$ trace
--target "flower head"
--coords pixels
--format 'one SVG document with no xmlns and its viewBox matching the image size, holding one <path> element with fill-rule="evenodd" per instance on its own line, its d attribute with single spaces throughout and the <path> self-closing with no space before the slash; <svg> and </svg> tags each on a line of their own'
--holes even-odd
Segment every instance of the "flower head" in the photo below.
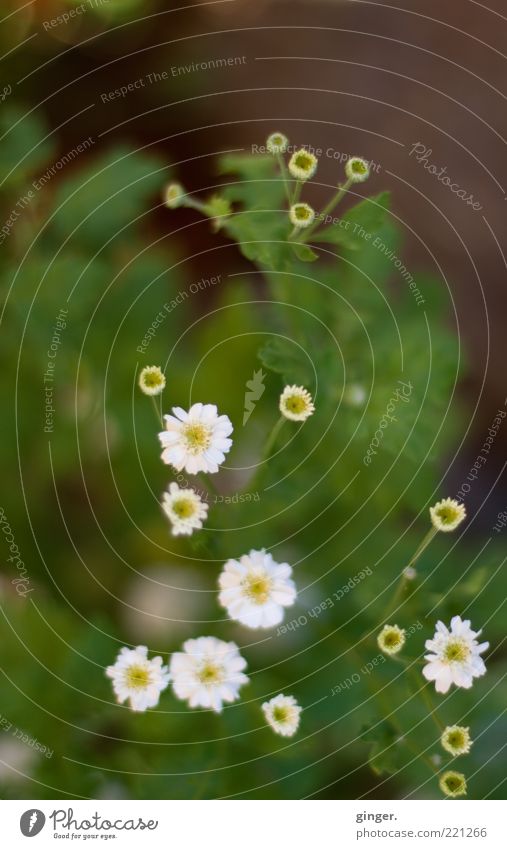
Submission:
<svg viewBox="0 0 507 849">
<path fill-rule="evenodd" d="M 119 704 L 124 703 L 128 698 L 132 710 L 138 712 L 144 712 L 147 708 L 154 707 L 158 704 L 160 694 L 168 685 L 170 678 L 167 666 L 162 666 L 162 659 L 159 655 L 148 661 L 148 650 L 146 646 L 139 646 L 134 649 L 122 648 L 119 653 L 115 664 L 106 668 L 106 675 L 113 680 L 113 688 Z"/>
<path fill-rule="evenodd" d="M 231 559 L 227 561 L 219 578 L 219 603 L 225 608 L 232 619 L 252 628 L 268 628 L 280 623 L 284 615 L 284 608 L 292 605 L 296 599 L 297 593 L 295 585 L 291 578 L 292 568 L 286 563 L 276 563 L 270 554 L 263 551 L 251 550 L 248 555 L 244 555 L 238 560 Z"/>
<path fill-rule="evenodd" d="M 403 572 L 403 576 L 405 580 L 412 581 L 416 579 L 417 577 L 417 571 L 414 567 L 410 566 L 408 566 L 404 568 Z"/>
<path fill-rule="evenodd" d="M 430 515 L 433 526 L 439 531 L 448 532 L 454 531 L 466 517 L 466 511 L 464 506 L 452 498 L 448 498 L 442 500 L 430 508 Z"/>
<path fill-rule="evenodd" d="M 404 629 L 400 629 L 397 625 L 386 625 L 378 635 L 377 638 L 377 642 L 379 647 L 384 653 L 392 655 L 397 654 L 402 648 L 406 641 Z"/>
<path fill-rule="evenodd" d="M 172 482 L 167 490 L 163 495 L 162 508 L 172 524 L 172 536 L 185 535 L 191 535 L 193 531 L 201 528 L 208 512 L 208 506 L 193 489 L 181 489 L 176 483 Z"/>
<path fill-rule="evenodd" d="M 301 148 L 292 155 L 289 161 L 289 170 L 292 176 L 301 181 L 305 181 L 313 177 L 317 169 L 318 161 L 315 155 L 303 148 Z"/>
<path fill-rule="evenodd" d="M 293 421 L 304 421 L 315 412 L 315 407 L 313 403 L 311 394 L 303 387 L 294 385 L 290 386 L 286 386 L 280 397 L 279 408 L 284 417 Z"/>
<path fill-rule="evenodd" d="M 285 736 L 293 736 L 296 732 L 299 725 L 302 709 L 293 696 L 286 696 L 280 694 L 261 705 L 267 722 L 278 735 Z"/>
<path fill-rule="evenodd" d="M 354 183 L 362 182 L 368 179 L 370 172 L 369 164 L 364 159 L 357 157 L 350 157 L 346 163 L 345 167 L 345 171 L 347 179 Z"/>
<path fill-rule="evenodd" d="M 470 627 L 470 620 L 462 621 L 460 616 L 452 617 L 450 631 L 441 621 L 437 622 L 434 638 L 426 641 L 425 648 L 432 653 L 424 656 L 428 663 L 424 666 L 422 671 L 425 678 L 430 681 L 435 681 L 435 688 L 437 692 L 446 693 L 454 682 L 456 686 L 468 689 L 472 686 L 474 678 L 485 674 L 486 668 L 483 660 L 480 656 L 489 646 L 488 642 L 479 644 L 476 639 L 482 631 L 474 632 Z"/>
<path fill-rule="evenodd" d="M 441 736 L 441 744 L 443 748 L 453 756 L 457 756 L 469 753 L 473 741 L 470 740 L 469 727 L 455 726 L 447 726 L 444 730 Z"/>
<path fill-rule="evenodd" d="M 288 144 L 288 140 L 286 136 L 279 132 L 274 132 L 267 138 L 266 146 L 269 152 L 273 154 L 280 154 L 284 153 L 287 149 Z"/>
<path fill-rule="evenodd" d="M 243 671 L 247 665 L 234 642 L 225 642 L 214 637 L 201 637 L 196 639 L 189 639 L 183 645 L 183 652 L 173 653 L 170 665 L 170 671 L 174 693 L 178 698 L 188 701 L 190 708 L 199 707 L 210 708 L 216 712 L 222 712 L 223 702 L 230 703 L 239 698 L 239 690 L 242 685 L 248 683 L 249 679 Z"/>
<path fill-rule="evenodd" d="M 201 471 L 212 473 L 217 472 L 232 444 L 232 440 L 228 438 L 234 428 L 226 415 L 219 416 L 216 405 L 197 403 L 192 406 L 188 412 L 178 407 L 173 408 L 174 415 L 164 415 L 166 430 L 158 434 L 163 449 L 161 457 L 164 463 L 170 464 L 178 471 L 184 470 L 189 474 L 196 474 Z"/>
<path fill-rule="evenodd" d="M 467 791 L 467 784 L 465 776 L 461 773 L 450 770 L 442 774 L 439 780 L 439 784 L 440 788 L 445 795 L 451 797 L 457 797 L 466 795 Z"/>
<path fill-rule="evenodd" d="M 155 396 L 161 393 L 165 389 L 166 381 L 164 374 L 158 366 L 147 366 L 140 371 L 138 383 L 141 390 L 145 395 Z"/>
<path fill-rule="evenodd" d="M 306 228 L 310 226 L 315 219 L 315 212 L 311 206 L 305 203 L 297 203 L 292 205 L 289 212 L 289 219 L 294 226 L 300 228 Z"/>
<path fill-rule="evenodd" d="M 164 204 L 170 209 L 175 209 L 182 205 L 185 197 L 186 193 L 182 185 L 176 182 L 172 182 L 167 185 L 164 190 Z"/>
</svg>

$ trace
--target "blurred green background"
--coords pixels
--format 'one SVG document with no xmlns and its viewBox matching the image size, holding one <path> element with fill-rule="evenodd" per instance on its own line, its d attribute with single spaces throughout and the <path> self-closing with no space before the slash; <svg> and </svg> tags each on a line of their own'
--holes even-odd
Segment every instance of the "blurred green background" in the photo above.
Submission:
<svg viewBox="0 0 507 849">
<path fill-rule="evenodd" d="M 26 596 L 13 581 L 18 574 L 2 539 L 1 604 L 0 794 L 5 798 L 303 798 L 439 798 L 438 783 L 411 743 L 430 756 L 443 754 L 423 703 L 398 663 L 379 662 L 376 641 L 400 573 L 428 528 L 428 504 L 458 491 L 483 443 L 496 410 L 506 408 L 496 348 L 497 277 L 490 273 L 484 315 L 491 315 L 492 345 L 486 344 L 486 324 L 460 266 L 466 251 L 418 199 L 411 207 L 403 180 L 414 167 L 381 133 L 411 141 L 376 104 L 330 105 L 327 79 L 310 81 L 304 62 L 288 77 L 254 62 L 275 47 L 289 11 L 285 3 L 225 3 L 175 11 L 169 3 L 111 2 L 7 4 L 2 29 L 0 141 L 3 437 L 0 443 L 4 486 L 1 504 L 26 570 Z M 468 775 L 470 798 L 502 797 L 502 742 L 506 730 L 502 607 L 504 546 L 492 528 L 507 504 L 503 471 L 506 433 L 500 431 L 467 503 L 470 519 L 465 534 L 436 540 L 421 560 L 413 590 L 392 617 L 401 627 L 417 626 L 406 647 L 415 667 L 437 619 L 466 614 L 492 644 L 487 677 L 440 700 L 443 721 L 469 725 L 476 744 L 456 766 Z M 409 266 L 426 301 L 422 311 L 390 260 L 367 244 L 337 244 L 311 265 L 266 244 L 284 238 L 283 191 L 268 161 L 247 154 L 277 128 L 299 143 L 359 153 L 383 166 L 348 204 L 389 189 L 392 209 L 375 222 L 375 232 Z M 160 461 L 153 408 L 135 389 L 139 367 L 160 363 L 168 376 L 163 407 L 212 401 L 233 420 L 236 440 L 216 486 L 233 503 L 211 505 L 207 528 L 191 540 L 172 540 L 157 502 L 173 475 Z M 209 634 L 237 642 L 248 661 L 251 684 L 222 715 L 187 710 L 167 689 L 157 709 L 138 716 L 115 704 L 104 671 L 122 645 L 145 644 L 165 657 L 190 636 Z M 304 622 L 286 633 L 251 632 L 224 620 L 216 603 L 216 578 L 225 559 L 262 546 L 293 565 L 300 596 L 284 620 Z M 301 430 L 286 427 L 278 454 L 257 479 L 254 472 L 265 438 L 277 417 L 277 398 L 286 381 L 304 384 L 315 394 L 317 413 Z M 248 215 L 235 215 L 219 233 L 192 210 L 167 211 L 162 204 L 162 187 L 175 176 L 200 197 L 219 191 Z M 360 25 L 362 11 L 337 2 L 295 6 L 289 55 L 315 55 L 320 35 L 304 33 L 318 9 L 327 26 Z M 281 691 L 293 693 L 305 709 L 298 737 L 278 739 L 263 725 L 260 703 Z M 399 379 L 412 382 L 413 393 L 369 468 L 361 461 Z M 341 165 L 325 160 L 309 196 L 318 206 L 341 177 Z M 243 427 L 246 384 L 262 366 L 267 390 Z M 170 70 L 230 57 L 247 57 L 244 64 L 200 72 Z M 155 334 L 141 352 L 146 331 L 165 309 Z M 466 244 L 474 252 L 475 237 L 468 220 L 463 222 Z M 251 492 L 254 501 L 233 502 L 239 492 Z M 304 103 L 294 99 L 290 86 L 301 87 Z M 454 222 L 470 214 L 453 206 Z M 307 86 L 319 91 L 309 108 Z M 399 743 L 400 725 L 410 745 Z M 53 379 L 43 380 L 52 361 Z M 111 94 L 131 85 L 125 96 Z"/>
</svg>

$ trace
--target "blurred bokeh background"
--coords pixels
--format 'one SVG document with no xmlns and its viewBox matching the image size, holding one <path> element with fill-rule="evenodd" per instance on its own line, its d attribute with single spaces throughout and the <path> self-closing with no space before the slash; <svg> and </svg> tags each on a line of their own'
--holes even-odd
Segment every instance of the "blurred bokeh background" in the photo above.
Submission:
<svg viewBox="0 0 507 849">
<path fill-rule="evenodd" d="M 441 709 L 447 723 L 466 719 L 478 739 L 466 764 L 472 798 L 502 796 L 506 654 L 502 644 L 505 532 L 493 529 L 507 506 L 505 467 L 507 425 L 499 426 L 480 471 L 468 478 L 499 410 L 506 410 L 505 351 L 505 55 L 506 22 L 499 0 L 485 6 L 468 0 L 387 3 L 362 0 L 222 0 L 197 4 L 128 0 L 5 0 L 0 33 L 2 369 L 2 511 L 14 540 L 2 549 L 0 794 L 4 797 L 238 798 L 346 798 L 439 797 L 436 781 L 417 757 L 399 757 L 390 726 L 372 744 L 387 749 L 392 761 L 371 769 L 372 743 L 361 736 L 363 727 L 400 705 L 400 717 L 430 755 L 438 753 L 433 726 L 396 667 L 382 663 L 373 674 L 357 672 L 378 653 L 374 637 L 397 577 L 427 528 L 427 505 L 471 482 L 466 501 L 470 518 L 463 536 L 435 541 L 420 568 L 425 578 L 395 617 L 407 627 L 422 622 L 410 642 L 410 655 L 420 655 L 437 619 L 465 613 L 492 644 L 489 672 L 470 692 L 455 691 Z M 201 197 L 232 181 L 218 157 L 252 151 L 274 128 L 324 153 L 305 199 L 320 207 L 343 174 L 340 154 L 360 154 L 377 165 L 360 196 L 390 190 L 395 231 L 387 235 L 427 296 L 428 325 L 387 261 L 366 257 L 365 268 L 387 299 L 403 339 L 406 379 L 413 381 L 418 401 L 401 427 L 390 432 L 372 477 L 353 478 L 398 376 L 397 338 L 381 299 L 365 295 L 351 269 L 322 271 L 321 281 L 343 293 L 368 327 L 375 365 L 351 315 L 335 313 L 336 303 L 294 277 L 274 284 L 259 273 L 224 231 L 217 233 L 191 209 L 169 212 L 162 203 L 162 187 L 173 177 Z M 246 489 L 255 499 L 210 509 L 210 529 L 189 542 L 172 541 L 157 502 L 170 474 L 160 463 L 153 410 L 134 388 L 138 367 L 163 363 L 168 379 L 165 405 L 213 400 L 234 421 L 237 442 L 218 484 L 224 499 Z M 188 637 L 206 633 L 237 641 L 248 658 L 253 682 L 242 703 L 219 716 L 189 711 L 167 691 L 156 711 L 138 717 L 115 705 L 103 671 L 122 645 L 144 643 L 165 657 Z M 262 544 L 293 564 L 302 594 L 288 617 L 308 617 L 308 624 L 280 637 L 246 632 L 222 620 L 214 593 L 222 560 Z M 269 370 L 269 352 L 260 362 L 257 351 L 279 332 L 307 343 L 321 368 L 323 421 L 312 421 L 259 487 L 250 480 L 284 380 L 315 379 L 301 356 Z M 264 729 L 258 704 L 279 691 L 291 690 L 308 710 L 300 736 L 288 745 Z M 289 303 L 329 318 L 343 359 L 327 360 L 318 323 L 303 324 Z M 245 385 L 262 363 L 267 368 L 266 391 L 247 427 L 242 427 Z M 373 572 L 317 617 L 306 614 L 368 567 Z M 201 281 L 200 291 L 167 312 L 143 351 L 143 337 L 166 304 Z M 442 167 L 476 208 L 436 178 Z M 360 682 L 332 697 L 332 688 L 356 674 Z M 26 595 L 13 581 L 24 561 Z M 422 162 L 411 152 L 416 144 L 430 152 Z M 16 545 L 20 561 L 8 561 L 10 544 Z M 339 402 L 339 418 L 326 431 Z"/>
</svg>

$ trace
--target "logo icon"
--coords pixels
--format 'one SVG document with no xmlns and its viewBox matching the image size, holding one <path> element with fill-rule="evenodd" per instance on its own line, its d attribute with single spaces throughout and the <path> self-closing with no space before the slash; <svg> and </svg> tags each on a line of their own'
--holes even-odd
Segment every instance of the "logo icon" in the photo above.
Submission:
<svg viewBox="0 0 507 849">
<path fill-rule="evenodd" d="M 257 402 L 260 400 L 265 390 L 264 380 L 266 376 L 260 368 L 258 371 L 254 371 L 252 378 L 246 382 L 246 388 L 244 404 L 243 426 L 245 426 L 254 410 Z"/>
<path fill-rule="evenodd" d="M 31 837 L 40 833 L 45 824 L 46 818 L 43 812 L 38 809 L 30 809 L 23 813 L 20 819 L 20 829 L 23 835 L 27 837 Z"/>
</svg>

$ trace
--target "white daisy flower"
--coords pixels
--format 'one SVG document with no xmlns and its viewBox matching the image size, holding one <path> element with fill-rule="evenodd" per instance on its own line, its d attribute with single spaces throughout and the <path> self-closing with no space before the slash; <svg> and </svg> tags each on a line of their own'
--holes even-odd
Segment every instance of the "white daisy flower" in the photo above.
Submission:
<svg viewBox="0 0 507 849">
<path fill-rule="evenodd" d="M 289 212 L 289 219 L 294 226 L 303 229 L 309 227 L 315 221 L 315 212 L 311 206 L 306 203 L 297 203 L 292 205 Z"/>
<path fill-rule="evenodd" d="M 231 559 L 226 562 L 223 571 L 219 577 L 219 603 L 225 608 L 232 619 L 252 628 L 268 628 L 278 624 L 283 620 L 284 608 L 295 603 L 297 593 L 295 585 L 291 578 L 292 568 L 286 563 L 278 564 L 266 550 L 257 551 L 252 549 L 248 555 L 243 555 L 239 560 Z"/>
<path fill-rule="evenodd" d="M 292 385 L 285 387 L 280 397 L 279 408 L 284 417 L 293 421 L 305 421 L 315 410 L 311 395 L 304 387 Z"/>
<path fill-rule="evenodd" d="M 346 163 L 345 168 L 345 172 L 348 179 L 354 183 L 362 182 L 368 179 L 370 172 L 369 164 L 364 159 L 357 157 L 351 157 Z"/>
<path fill-rule="evenodd" d="M 180 206 L 181 206 L 185 197 L 186 193 L 182 185 L 178 183 L 174 182 L 167 185 L 164 190 L 164 202 L 167 207 L 171 209 L 175 209 Z"/>
<path fill-rule="evenodd" d="M 378 635 L 377 638 L 377 642 L 379 647 L 384 653 L 392 655 L 397 654 L 403 647 L 406 641 L 405 630 L 400 628 L 396 625 L 386 625 Z"/>
<path fill-rule="evenodd" d="M 293 154 L 289 161 L 288 167 L 291 175 L 301 181 L 305 181 L 311 178 L 316 173 L 318 162 L 317 157 L 303 148 L 301 148 Z"/>
<path fill-rule="evenodd" d="M 172 536 L 185 535 L 191 535 L 193 531 L 201 528 L 208 512 L 208 506 L 193 489 L 180 489 L 177 483 L 172 482 L 167 490 L 163 495 L 162 508 L 172 524 Z"/>
<path fill-rule="evenodd" d="M 466 517 L 466 511 L 464 506 L 454 499 L 448 498 L 442 500 L 430 508 L 430 515 L 432 523 L 435 529 L 439 531 L 448 532 L 454 531 Z"/>
<path fill-rule="evenodd" d="M 222 711 L 223 702 L 230 703 L 239 698 L 239 690 L 242 685 L 248 683 L 249 679 L 243 671 L 248 664 L 240 654 L 237 645 L 233 642 L 225 642 L 214 637 L 201 637 L 196 639 L 189 639 L 183 645 L 184 651 L 173 653 L 170 665 L 170 671 L 174 693 L 180 699 L 187 700 L 191 708 L 198 707 L 210 708 L 218 713 Z"/>
<path fill-rule="evenodd" d="M 467 784 L 465 776 L 461 773 L 456 772 L 452 770 L 448 770 L 440 776 L 439 783 L 440 788 L 445 795 L 451 797 L 458 797 L 467 794 Z"/>
<path fill-rule="evenodd" d="M 268 138 L 266 144 L 267 149 L 270 153 L 275 154 L 280 154 L 284 153 L 287 149 L 288 144 L 288 140 L 286 136 L 279 132 L 273 132 Z"/>
<path fill-rule="evenodd" d="M 441 744 L 443 748 L 453 756 L 457 756 L 469 753 L 473 741 L 470 739 L 469 727 L 455 726 L 447 726 L 444 730 L 441 736 Z"/>
<path fill-rule="evenodd" d="M 261 705 L 267 722 L 278 735 L 285 736 L 293 736 L 296 732 L 299 725 L 302 709 L 293 696 L 286 696 L 280 694 Z"/>
<path fill-rule="evenodd" d="M 490 647 L 488 642 L 479 644 L 476 639 L 482 631 L 474 632 L 470 627 L 470 620 L 462 621 L 459 615 L 452 618 L 450 631 L 441 621 L 437 622 L 434 638 L 425 642 L 425 648 L 432 653 L 424 656 L 428 663 L 422 670 L 424 677 L 429 681 L 435 681 L 436 692 L 446 693 L 454 682 L 456 686 L 468 689 L 472 686 L 474 678 L 484 675 L 487 669 L 480 654 Z"/>
<path fill-rule="evenodd" d="M 156 366 L 147 366 L 142 369 L 139 375 L 138 383 L 141 390 L 144 394 L 151 396 L 159 395 L 164 389 L 166 384 L 166 379 L 160 367 Z"/>
<path fill-rule="evenodd" d="M 226 415 L 218 415 L 217 406 L 210 404 L 195 403 L 188 412 L 178 407 L 173 408 L 174 415 L 164 415 L 166 430 L 158 434 L 163 449 L 161 457 L 164 463 L 170 464 L 178 471 L 184 470 L 189 474 L 196 474 L 201 471 L 212 473 L 217 472 L 232 444 L 232 440 L 228 438 L 234 428 Z"/>
<path fill-rule="evenodd" d="M 147 646 L 138 646 L 134 649 L 123 647 L 120 651 L 115 664 L 106 668 L 106 675 L 112 679 L 113 689 L 119 703 L 129 700 L 131 709 L 136 712 L 144 712 L 148 708 L 158 705 L 160 694 L 168 685 L 170 678 L 167 666 L 163 666 L 161 657 L 157 656 L 149 660 L 147 656 L 148 652 Z"/>
</svg>

